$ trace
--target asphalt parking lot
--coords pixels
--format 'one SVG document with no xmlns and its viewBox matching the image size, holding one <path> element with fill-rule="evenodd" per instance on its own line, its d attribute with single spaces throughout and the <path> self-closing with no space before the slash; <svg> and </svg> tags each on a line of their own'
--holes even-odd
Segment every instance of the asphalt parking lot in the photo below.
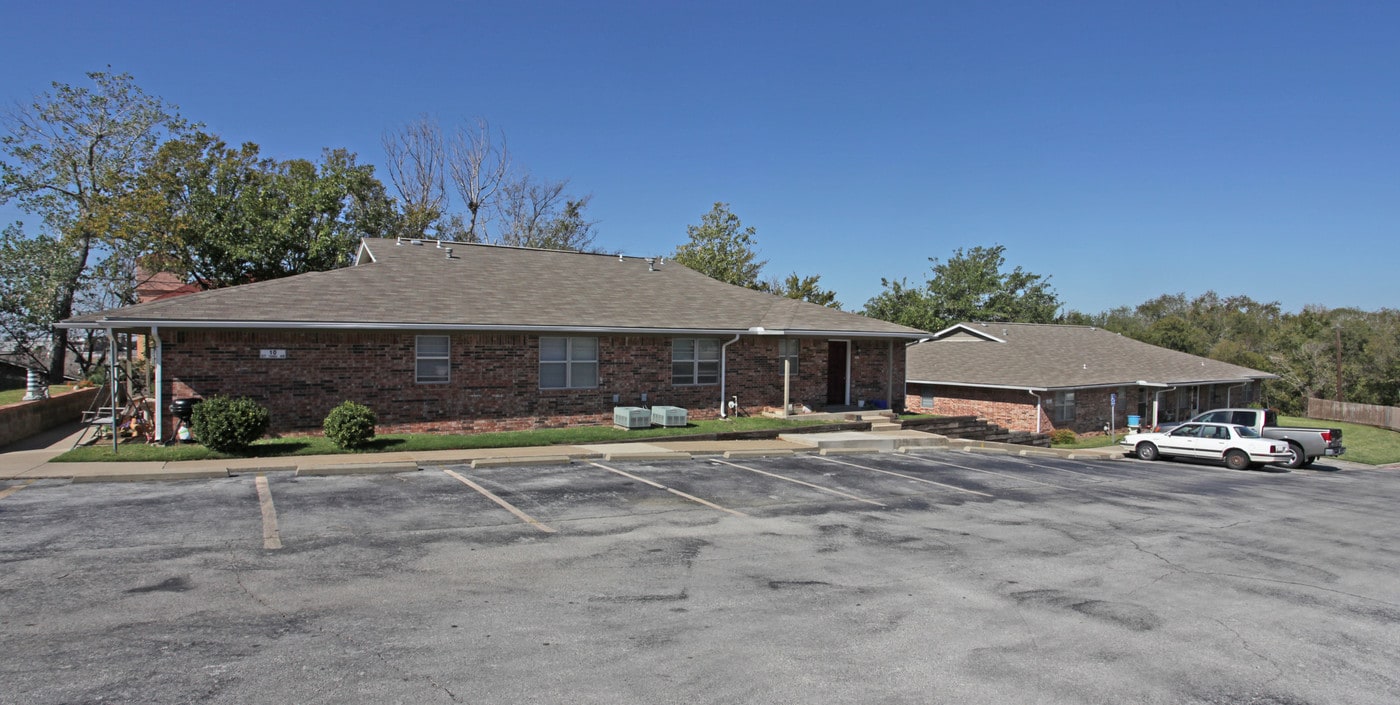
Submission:
<svg viewBox="0 0 1400 705">
<path fill-rule="evenodd" d="M 777 457 L 485 468 L 449 466 L 391 475 L 305 478 L 281 472 L 213 480 L 128 484 L 0 483 L 0 703 L 1280 703 L 1400 703 L 1400 527 L 1394 519 L 1400 488 L 1397 471 L 1318 468 L 1287 473 L 1239 472 L 1208 465 L 1026 458 L 923 449 L 915 453 Z"/>
</svg>

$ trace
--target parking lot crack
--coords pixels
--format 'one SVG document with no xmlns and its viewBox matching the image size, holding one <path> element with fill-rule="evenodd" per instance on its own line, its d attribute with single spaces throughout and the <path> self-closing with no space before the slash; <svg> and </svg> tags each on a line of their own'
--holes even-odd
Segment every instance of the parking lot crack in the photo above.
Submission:
<svg viewBox="0 0 1400 705">
<path fill-rule="evenodd" d="M 444 694 L 453 702 L 465 702 L 444 685 L 431 677 L 407 671 L 389 659 L 372 645 L 343 632 L 336 631 L 317 626 L 314 631 L 330 636 L 371 655 L 386 667 L 406 678 L 419 678 Z M 230 569 L 240 591 L 256 604 L 268 612 L 276 615 L 291 628 L 299 626 L 293 615 L 278 608 L 258 594 L 245 583 L 239 561 L 233 547 L 233 542 L 227 542 L 226 547 L 230 557 Z"/>
<path fill-rule="evenodd" d="M 1217 618 L 1212 620 L 1231 633 L 1239 642 L 1244 650 L 1255 656 L 1261 660 L 1268 663 L 1274 670 L 1274 674 L 1265 685 L 1271 684 L 1283 676 L 1284 670 L 1276 661 L 1265 654 L 1255 649 L 1249 640 L 1245 638 L 1242 634 L 1225 622 Z"/>
</svg>

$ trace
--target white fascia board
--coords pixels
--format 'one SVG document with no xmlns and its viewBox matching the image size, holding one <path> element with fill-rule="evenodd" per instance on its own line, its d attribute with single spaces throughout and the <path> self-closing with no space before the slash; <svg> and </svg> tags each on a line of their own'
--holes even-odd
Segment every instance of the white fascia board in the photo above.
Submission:
<svg viewBox="0 0 1400 705">
<path fill-rule="evenodd" d="M 961 330 L 971 334 L 994 342 L 1005 343 L 1006 341 L 996 337 L 971 325 L 964 323 L 959 323 L 948 327 L 933 334 L 932 340 L 940 340 L 948 334 Z"/>
<path fill-rule="evenodd" d="M 1277 375 L 1266 374 L 1265 376 L 1221 379 L 1193 380 L 1182 380 L 1169 382 L 1165 384 L 1177 386 L 1195 386 L 1221 384 L 1239 384 L 1268 379 L 1279 379 Z"/>
<path fill-rule="evenodd" d="M 1049 388 L 1037 386 L 1019 385 L 983 384 L 960 382 L 926 380 L 906 379 L 906 384 L 922 384 L 946 386 L 969 388 L 1013 390 L 1020 391 L 1048 391 Z"/>
<path fill-rule="evenodd" d="M 798 330 L 755 332 L 748 328 L 741 329 L 723 328 L 661 328 L 647 327 L 625 328 L 590 326 L 541 326 L 417 323 L 300 322 L 296 321 L 182 321 L 170 319 L 149 320 L 109 318 L 91 322 L 60 322 L 55 327 L 70 329 L 145 329 L 155 327 L 175 329 L 301 330 L 388 331 L 464 331 L 487 332 L 693 335 L 784 335 L 798 337 L 892 338 L 909 339 L 909 334 L 883 332 Z"/>
</svg>

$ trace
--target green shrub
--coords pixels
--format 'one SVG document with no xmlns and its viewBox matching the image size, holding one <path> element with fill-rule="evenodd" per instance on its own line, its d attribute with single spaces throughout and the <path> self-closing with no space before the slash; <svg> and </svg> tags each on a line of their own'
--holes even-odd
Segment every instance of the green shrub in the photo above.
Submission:
<svg viewBox="0 0 1400 705">
<path fill-rule="evenodd" d="M 270 417 L 268 410 L 250 399 L 242 397 L 236 398 L 218 395 L 208 398 L 193 407 L 191 426 L 196 440 L 214 450 L 222 452 L 237 452 L 243 450 L 254 441 L 263 436 L 269 427 Z"/>
<path fill-rule="evenodd" d="M 1071 429 L 1056 429 L 1050 433 L 1050 438 L 1052 445 L 1061 445 L 1072 444 L 1077 441 L 1077 436 Z"/>
<path fill-rule="evenodd" d="M 364 447 L 375 435 L 376 413 L 367 406 L 351 401 L 345 401 L 333 408 L 324 420 L 323 427 L 325 436 L 343 450 Z"/>
</svg>

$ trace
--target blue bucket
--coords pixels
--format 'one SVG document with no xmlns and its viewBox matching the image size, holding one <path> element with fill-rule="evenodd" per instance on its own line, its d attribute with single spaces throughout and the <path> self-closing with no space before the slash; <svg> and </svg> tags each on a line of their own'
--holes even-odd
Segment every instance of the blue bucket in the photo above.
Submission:
<svg viewBox="0 0 1400 705">
<path fill-rule="evenodd" d="M 1139 426 L 1141 421 L 1141 415 L 1127 415 L 1127 425 L 1134 427 Z"/>
</svg>

